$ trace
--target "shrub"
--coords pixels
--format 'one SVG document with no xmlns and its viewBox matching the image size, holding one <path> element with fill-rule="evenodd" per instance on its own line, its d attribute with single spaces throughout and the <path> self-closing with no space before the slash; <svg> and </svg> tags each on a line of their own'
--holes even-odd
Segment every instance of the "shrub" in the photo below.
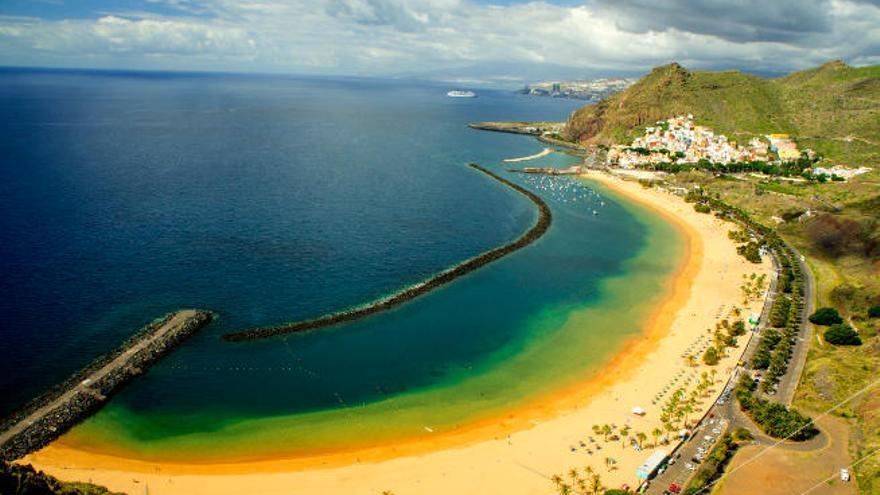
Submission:
<svg viewBox="0 0 880 495">
<path fill-rule="evenodd" d="M 831 307 L 824 307 L 817 310 L 809 317 L 809 321 L 817 325 L 829 326 L 831 325 L 843 323 L 843 320 L 836 309 Z"/>
<path fill-rule="evenodd" d="M 758 425 L 763 432 L 775 438 L 785 438 L 795 441 L 806 441 L 820 433 L 810 418 L 793 409 L 789 409 L 784 405 L 755 397 L 753 393 L 755 386 L 746 374 L 744 374 L 734 392 L 742 410 Z"/>
<path fill-rule="evenodd" d="M 760 264 L 761 262 L 760 248 L 759 244 L 753 241 L 737 246 L 737 253 L 741 255 L 746 259 L 751 262 L 756 264 Z"/>
<path fill-rule="evenodd" d="M 796 208 L 792 208 L 781 211 L 781 217 L 785 222 L 790 222 L 799 218 L 804 214 L 805 210 Z"/>
<path fill-rule="evenodd" d="M 868 313 L 868 317 L 873 318 L 880 318 L 880 305 L 876 305 L 869 308 Z"/>
<path fill-rule="evenodd" d="M 848 325 L 840 323 L 831 326 L 824 334 L 825 341 L 835 345 L 861 345 L 861 340 L 857 332 Z"/>
<path fill-rule="evenodd" d="M 746 331 L 745 324 L 743 320 L 737 320 L 729 330 L 730 335 L 734 337 L 739 336 L 745 335 Z"/>
<path fill-rule="evenodd" d="M 703 203 L 696 203 L 694 206 L 695 211 L 699 213 L 709 213 L 711 212 L 711 208 L 707 205 Z"/>
<path fill-rule="evenodd" d="M 703 362 L 708 365 L 713 366 L 711 365 L 715 365 L 720 361 L 720 357 L 716 348 L 714 347 L 709 347 L 705 352 L 702 358 Z"/>
</svg>

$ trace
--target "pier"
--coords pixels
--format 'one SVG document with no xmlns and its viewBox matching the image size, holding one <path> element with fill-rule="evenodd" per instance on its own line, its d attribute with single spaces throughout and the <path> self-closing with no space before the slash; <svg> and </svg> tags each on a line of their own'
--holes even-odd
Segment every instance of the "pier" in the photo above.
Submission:
<svg viewBox="0 0 880 495">
<path fill-rule="evenodd" d="M 540 238 L 550 227 L 552 220 L 552 214 L 546 203 L 534 193 L 472 162 L 470 167 L 507 186 L 525 196 L 538 208 L 539 214 L 537 222 L 525 233 L 514 241 L 471 258 L 428 279 L 390 295 L 366 304 L 313 319 L 225 334 L 223 338 L 228 341 L 241 341 L 262 339 L 280 335 L 308 331 L 360 319 L 373 314 L 393 308 L 451 282 L 456 279 L 463 276 L 526 246 Z"/>
<path fill-rule="evenodd" d="M 43 447 L 101 408 L 110 396 L 135 377 L 141 374 L 186 338 L 213 320 L 213 314 L 206 311 L 187 309 L 170 314 L 164 318 L 147 326 L 114 351 L 100 357 L 65 381 L 31 402 L 0 424 L 0 460 L 12 461 Z"/>
</svg>

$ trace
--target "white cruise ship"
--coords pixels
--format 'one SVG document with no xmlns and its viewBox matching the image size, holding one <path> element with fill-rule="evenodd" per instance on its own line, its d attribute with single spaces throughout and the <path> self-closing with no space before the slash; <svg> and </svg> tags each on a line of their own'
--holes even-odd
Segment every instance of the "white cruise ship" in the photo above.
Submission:
<svg viewBox="0 0 880 495">
<path fill-rule="evenodd" d="M 475 93 L 471 91 L 454 90 L 447 92 L 447 96 L 451 97 L 464 98 L 471 98 L 476 97 Z"/>
</svg>

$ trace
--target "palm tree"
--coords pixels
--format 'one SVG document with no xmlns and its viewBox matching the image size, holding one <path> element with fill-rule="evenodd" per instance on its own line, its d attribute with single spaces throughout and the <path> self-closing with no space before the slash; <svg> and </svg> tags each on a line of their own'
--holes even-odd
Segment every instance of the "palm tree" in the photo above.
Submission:
<svg viewBox="0 0 880 495">
<path fill-rule="evenodd" d="M 572 491 L 570 486 L 564 482 L 562 476 L 557 474 L 552 477 L 551 480 L 553 483 L 556 490 L 559 495 L 570 495 Z"/>
<path fill-rule="evenodd" d="M 629 435 L 630 427 L 626 426 L 621 429 L 619 433 L 621 438 L 621 443 L 624 447 L 625 445 L 625 440 L 628 435 Z"/>
<path fill-rule="evenodd" d="M 577 469 L 573 468 L 572 467 L 568 473 L 569 478 L 574 482 L 575 482 L 579 479 L 579 475 Z"/>
<path fill-rule="evenodd" d="M 604 488 L 601 483 L 600 475 L 596 474 L 593 474 L 590 481 L 590 489 L 594 495 L 598 495 Z"/>
<path fill-rule="evenodd" d="M 651 433 L 655 440 L 654 441 L 654 447 L 656 448 L 659 444 L 659 440 L 662 435 L 663 435 L 663 431 L 659 428 L 655 428 Z"/>
<path fill-rule="evenodd" d="M 606 442 L 608 441 L 608 437 L 612 432 L 613 431 L 610 425 L 606 424 L 602 426 L 601 432 L 603 433 L 604 437 L 604 441 Z"/>
<path fill-rule="evenodd" d="M 606 466 L 610 472 L 613 466 L 616 462 L 613 458 L 610 457 L 606 457 L 605 460 Z"/>
<path fill-rule="evenodd" d="M 600 434 L 602 430 L 600 426 L 601 425 L 595 424 L 592 426 L 592 432 L 593 430 L 594 434 L 598 436 Z"/>
<path fill-rule="evenodd" d="M 692 368 L 696 366 L 697 362 L 696 357 L 692 354 L 690 354 L 686 356 L 686 362 L 688 366 Z"/>
<path fill-rule="evenodd" d="M 639 449 L 643 448 L 642 447 L 643 442 L 647 439 L 647 435 L 643 432 L 637 432 L 635 436 L 638 442 Z"/>
<path fill-rule="evenodd" d="M 692 403 L 693 402 L 689 401 L 688 402 L 684 404 L 681 410 L 684 420 L 684 425 L 687 426 L 687 422 L 688 416 L 690 413 L 694 412 L 694 408 Z"/>
</svg>

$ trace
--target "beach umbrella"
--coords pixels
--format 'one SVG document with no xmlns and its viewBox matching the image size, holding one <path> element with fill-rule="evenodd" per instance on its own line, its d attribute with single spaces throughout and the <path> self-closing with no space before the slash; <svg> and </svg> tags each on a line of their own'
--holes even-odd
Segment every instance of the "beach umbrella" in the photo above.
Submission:
<svg viewBox="0 0 880 495">
<path fill-rule="evenodd" d="M 633 414 L 641 416 L 646 414 L 646 411 L 641 407 L 637 406 L 632 408 L 632 412 Z"/>
</svg>

